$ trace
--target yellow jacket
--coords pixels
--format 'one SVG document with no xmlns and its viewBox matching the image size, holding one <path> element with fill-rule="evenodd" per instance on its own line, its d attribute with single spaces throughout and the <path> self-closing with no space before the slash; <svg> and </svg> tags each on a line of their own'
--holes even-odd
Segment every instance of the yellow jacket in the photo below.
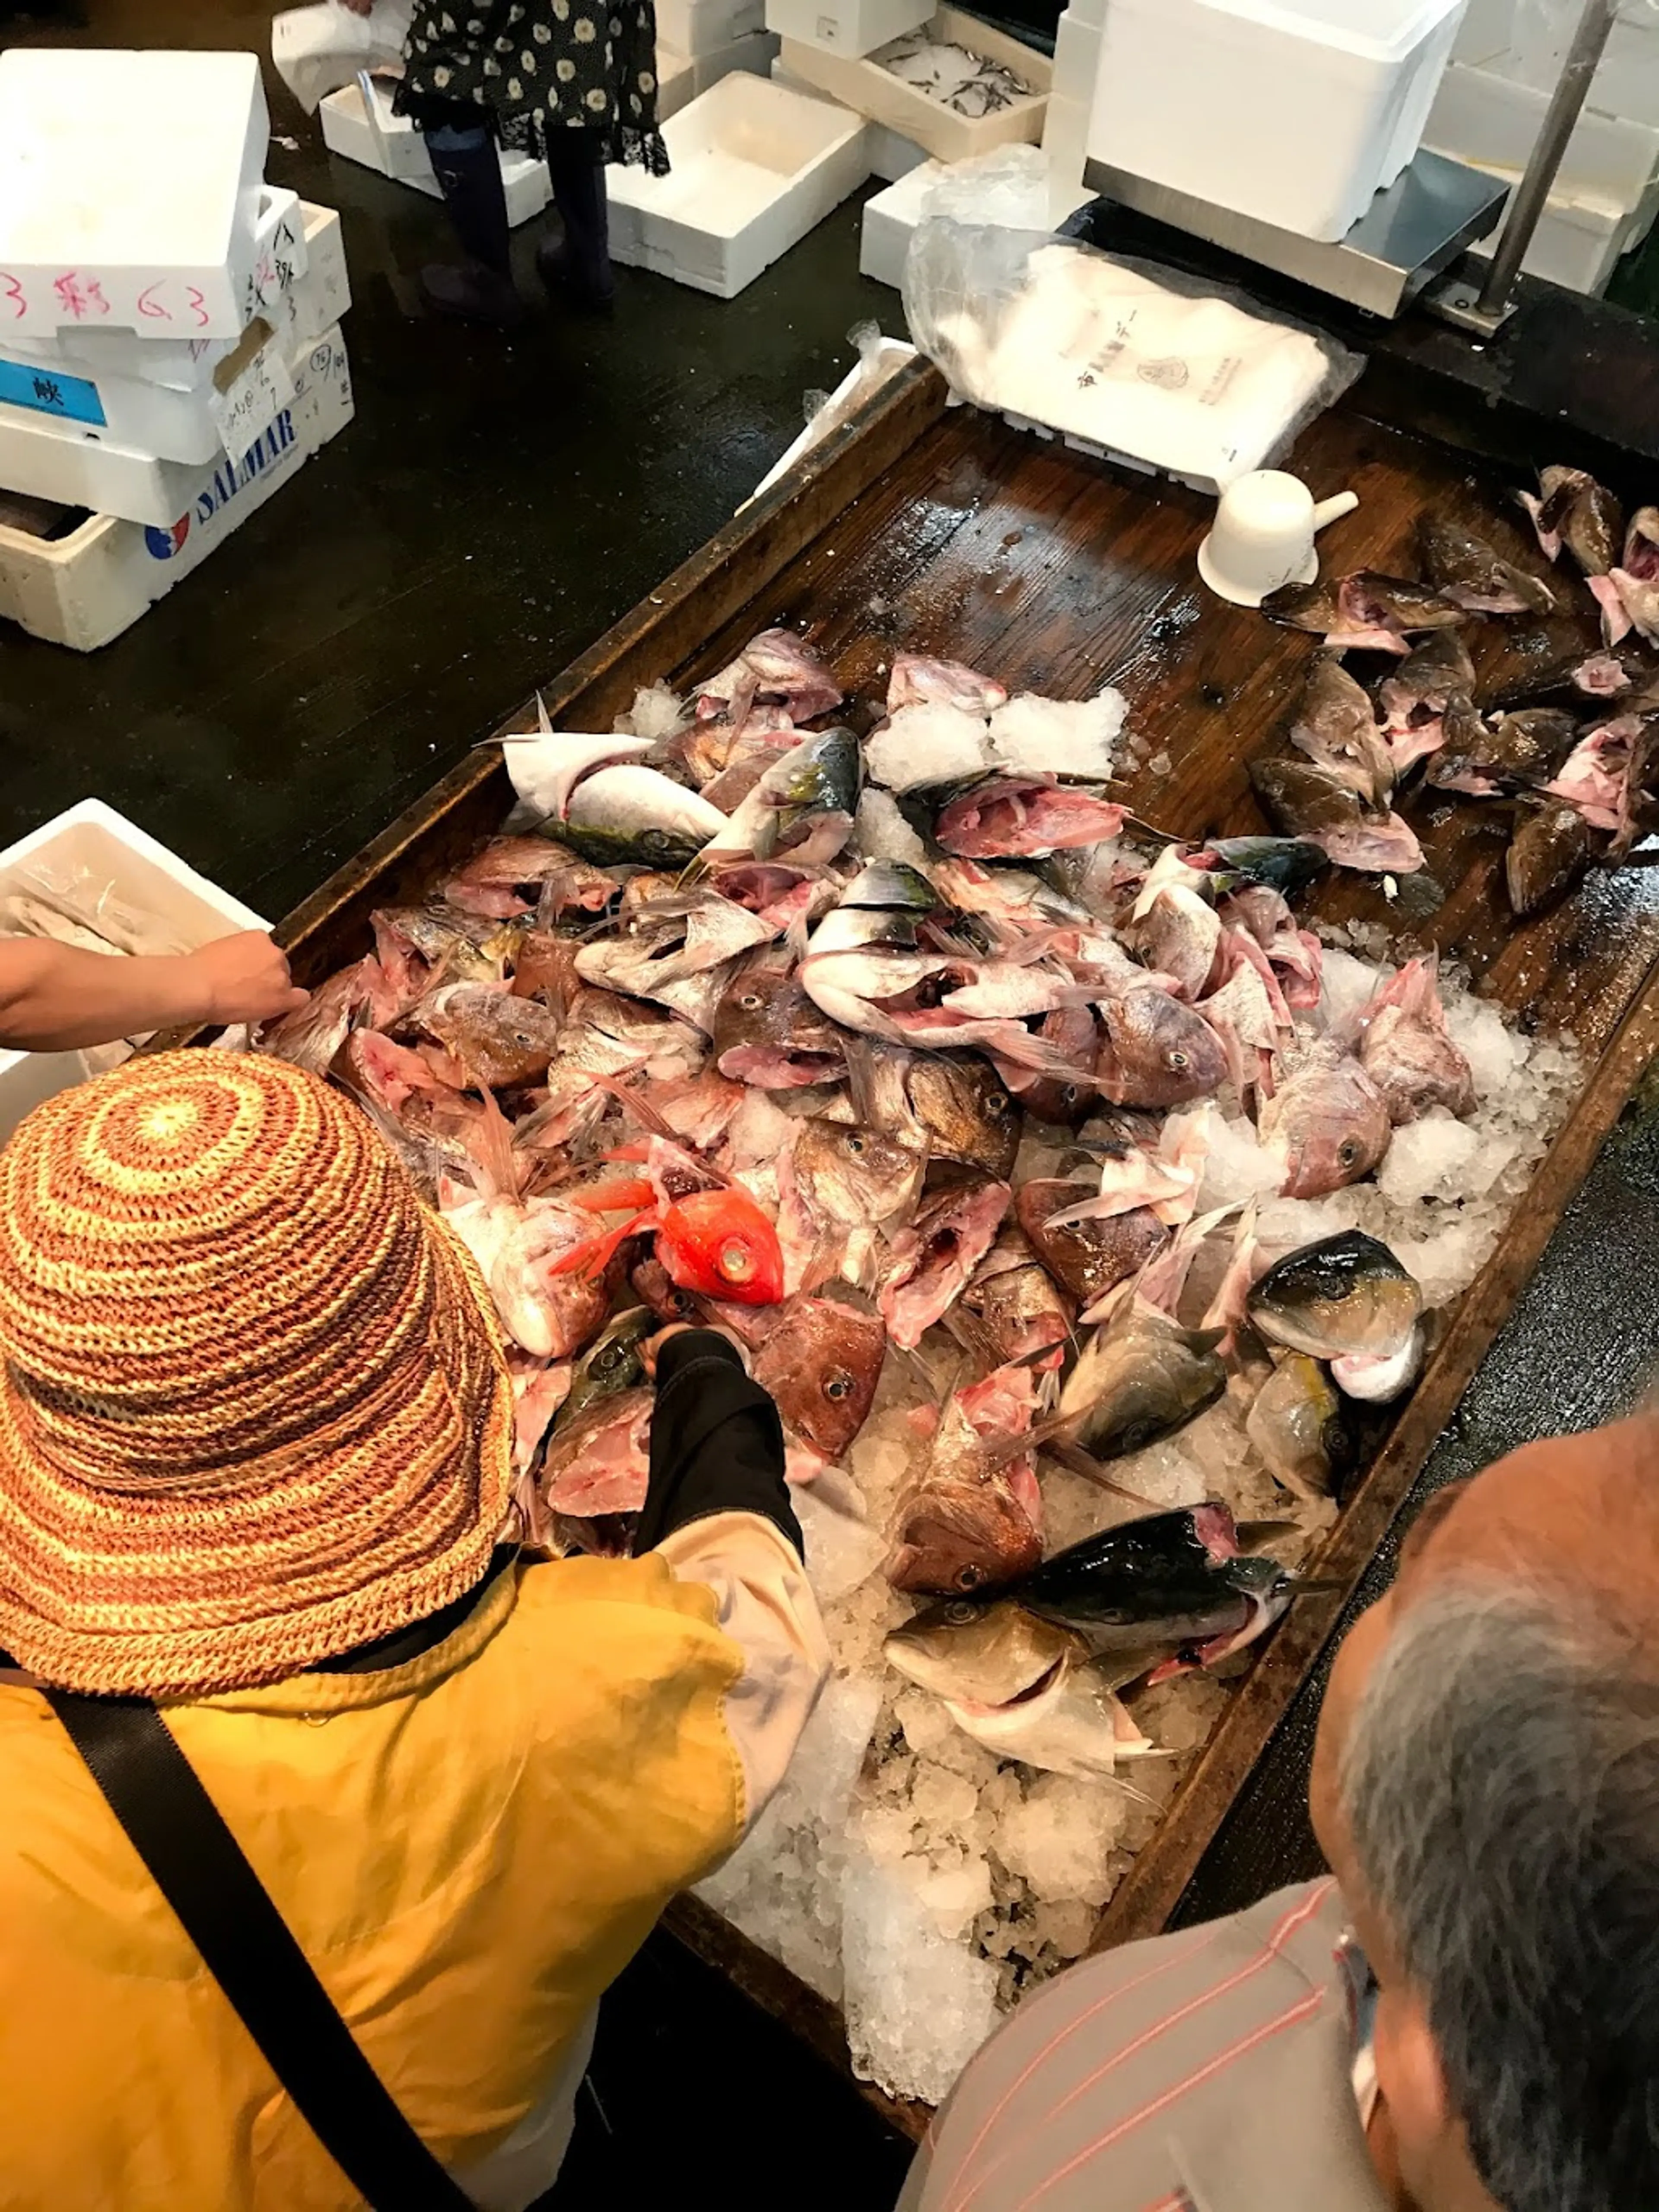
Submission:
<svg viewBox="0 0 1659 2212">
<path fill-rule="evenodd" d="M 447 1640 L 406 1666 L 374 1674 L 317 1674 L 166 1709 L 168 1723 L 383 2080 L 415 2127 L 465 2184 L 556 2094 L 599 1996 L 634 1954 L 666 1901 L 731 1851 L 780 1776 L 823 1675 L 823 1636 L 794 1552 L 759 1516 L 728 1513 L 694 1523 L 641 1560 L 574 1559 L 515 1567 Z M 44 1700 L 15 1682 L 0 1692 L 0 2205 L 5 2212 L 342 2212 L 361 2202 L 289 2102 L 148 1876 Z M 556 2169 L 566 2129 L 545 2130 L 544 2171 L 523 2190 L 482 2189 L 483 2202 L 526 2202 Z"/>
</svg>

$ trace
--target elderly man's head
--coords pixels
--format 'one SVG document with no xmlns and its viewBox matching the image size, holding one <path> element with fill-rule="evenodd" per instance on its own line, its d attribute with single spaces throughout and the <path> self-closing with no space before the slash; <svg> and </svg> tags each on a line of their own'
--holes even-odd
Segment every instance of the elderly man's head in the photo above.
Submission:
<svg viewBox="0 0 1659 2212">
<path fill-rule="evenodd" d="M 1597 1434 L 1533 1445 L 1431 1503 L 1407 1537 L 1395 1589 L 1354 1628 L 1334 1667 L 1315 1758 L 1315 1826 L 1349 1899 L 1382 1985 L 1375 2052 L 1406 2185 L 1425 2212 L 1624 2212 L 1659 2202 L 1659 1424 L 1642 1419 Z"/>
</svg>

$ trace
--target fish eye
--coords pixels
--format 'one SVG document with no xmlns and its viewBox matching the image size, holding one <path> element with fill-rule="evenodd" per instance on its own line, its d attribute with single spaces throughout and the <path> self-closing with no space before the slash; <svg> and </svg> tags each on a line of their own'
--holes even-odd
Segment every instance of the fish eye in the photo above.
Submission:
<svg viewBox="0 0 1659 2212">
<path fill-rule="evenodd" d="M 847 1149 L 856 1157 L 862 1156 L 866 1148 L 865 1138 L 856 1133 L 849 1133 L 846 1139 Z"/>
<path fill-rule="evenodd" d="M 747 1282 L 755 1272 L 754 1256 L 744 1243 L 737 1238 L 726 1240 L 720 1249 L 718 1258 L 719 1273 L 727 1280 L 735 1283 Z"/>
<path fill-rule="evenodd" d="M 1343 1142 L 1338 1148 L 1336 1156 L 1340 1164 L 1346 1168 L 1354 1166 L 1359 1158 L 1359 1148 L 1355 1141 L 1351 1139 Z"/>
<path fill-rule="evenodd" d="M 987 1095 L 985 1103 L 988 1112 L 996 1115 L 1005 1115 L 1010 1109 L 1010 1103 L 1006 1095 L 1000 1091 L 994 1091 Z"/>
<path fill-rule="evenodd" d="M 837 1372 L 828 1378 L 823 1384 L 824 1395 L 832 1401 L 840 1401 L 850 1395 L 853 1388 L 852 1378 L 843 1372 Z"/>
<path fill-rule="evenodd" d="M 1189 1066 L 1189 1055 L 1182 1049 L 1173 1049 L 1166 1054 L 1166 1065 L 1172 1072 L 1185 1073 Z"/>
<path fill-rule="evenodd" d="M 757 1010 L 764 1004 L 760 994 L 750 993 L 743 995 L 738 1003 L 743 1009 L 751 1011 Z"/>
<path fill-rule="evenodd" d="M 1061 1091 L 1060 1097 L 1062 1104 L 1068 1108 L 1075 1104 L 1080 1095 L 1079 1087 L 1074 1085 L 1066 1085 Z"/>
<path fill-rule="evenodd" d="M 953 1626 L 967 1626 L 977 1618 L 978 1608 L 972 1604 L 962 1600 L 954 1600 L 946 1603 L 944 1608 L 944 1618 L 948 1624 Z M 964 1569 L 965 1573 L 972 1571 Z"/>
<path fill-rule="evenodd" d="M 979 1588 L 986 1579 L 984 1570 L 975 1564 L 969 1563 L 961 1569 L 955 1578 L 957 1587 L 964 1592 L 970 1592 Z"/>
</svg>

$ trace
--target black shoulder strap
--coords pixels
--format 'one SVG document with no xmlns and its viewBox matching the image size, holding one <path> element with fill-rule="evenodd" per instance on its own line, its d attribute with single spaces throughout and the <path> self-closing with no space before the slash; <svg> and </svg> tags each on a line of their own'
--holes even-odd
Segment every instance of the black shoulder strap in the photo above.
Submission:
<svg viewBox="0 0 1659 2212">
<path fill-rule="evenodd" d="M 46 1690 L 46 1696 L 117 1819 L 294 2104 L 339 2166 L 375 2212 L 468 2212 L 471 2201 L 415 2132 L 377 2075 L 155 1705 L 144 1699 L 86 1697 Z"/>
</svg>

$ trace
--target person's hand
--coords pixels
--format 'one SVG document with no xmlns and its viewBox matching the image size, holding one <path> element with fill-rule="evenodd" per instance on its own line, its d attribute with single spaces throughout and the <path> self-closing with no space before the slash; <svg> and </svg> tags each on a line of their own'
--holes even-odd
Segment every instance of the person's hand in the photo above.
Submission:
<svg viewBox="0 0 1659 2212">
<path fill-rule="evenodd" d="M 692 1331 L 702 1330 L 724 1336 L 737 1349 L 746 1370 L 748 1365 L 747 1352 L 733 1331 L 709 1322 L 673 1322 L 641 1343 L 639 1348 L 641 1360 L 647 1375 L 655 1380 L 658 1358 L 662 1347 L 675 1336 Z"/>
<path fill-rule="evenodd" d="M 263 931 L 247 931 L 213 941 L 187 957 L 193 984 L 199 985 L 200 1020 L 225 1024 L 264 1022 L 293 1012 L 306 1004 L 310 994 L 293 983 L 287 955 Z"/>
</svg>

